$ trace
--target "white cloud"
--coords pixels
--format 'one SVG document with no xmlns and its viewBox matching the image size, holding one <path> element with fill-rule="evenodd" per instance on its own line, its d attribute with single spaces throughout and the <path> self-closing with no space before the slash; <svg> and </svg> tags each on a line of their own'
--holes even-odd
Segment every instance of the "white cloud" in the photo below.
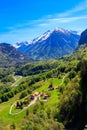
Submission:
<svg viewBox="0 0 87 130">
<path fill-rule="evenodd" d="M 78 5 L 70 10 L 67 11 L 62 13 L 58 14 L 59 17 L 64 17 L 69 16 L 78 12 L 82 11 L 87 10 L 87 0 L 86 0 L 82 2 Z"/>
<path fill-rule="evenodd" d="M 8 42 L 13 43 L 19 41 L 31 40 L 36 37 L 42 34 L 48 30 L 50 30 L 56 27 L 61 27 L 67 29 L 78 29 L 78 27 L 80 31 L 81 27 L 80 26 L 85 25 L 83 22 L 83 21 L 87 21 L 87 16 L 85 15 L 81 16 L 79 16 L 69 17 L 59 18 L 41 19 L 33 21 L 32 22 L 31 28 L 30 25 L 31 23 L 30 22 L 23 24 L 23 26 L 21 25 L 20 29 L 19 27 L 15 25 L 13 28 L 8 28 L 10 29 L 9 32 L 6 33 L 1 35 L 0 33 L 0 42 Z M 79 26 L 79 21 L 82 21 L 81 25 Z"/>
</svg>

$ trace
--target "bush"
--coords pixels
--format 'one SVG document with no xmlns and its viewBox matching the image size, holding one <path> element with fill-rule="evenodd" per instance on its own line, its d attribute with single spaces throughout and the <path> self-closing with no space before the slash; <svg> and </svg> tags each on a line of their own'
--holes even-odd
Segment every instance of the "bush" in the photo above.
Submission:
<svg viewBox="0 0 87 130">
<path fill-rule="evenodd" d="M 23 92 L 22 92 L 19 98 L 21 99 L 27 96 L 27 92 L 25 91 Z"/>
</svg>

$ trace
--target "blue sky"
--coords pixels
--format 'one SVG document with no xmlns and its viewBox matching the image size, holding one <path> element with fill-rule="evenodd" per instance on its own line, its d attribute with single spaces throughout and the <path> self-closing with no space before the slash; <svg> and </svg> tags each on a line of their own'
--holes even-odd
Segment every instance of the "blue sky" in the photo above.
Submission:
<svg viewBox="0 0 87 130">
<path fill-rule="evenodd" d="M 79 30 L 84 31 L 82 30 L 86 29 L 87 21 L 87 0 L 46 0 L 1 0 L 0 3 L 0 42 L 16 43 L 18 41 L 29 41 L 33 39 L 42 34 L 48 30 L 51 30 L 57 27 L 66 28 L 64 29 L 73 30 Z"/>
</svg>

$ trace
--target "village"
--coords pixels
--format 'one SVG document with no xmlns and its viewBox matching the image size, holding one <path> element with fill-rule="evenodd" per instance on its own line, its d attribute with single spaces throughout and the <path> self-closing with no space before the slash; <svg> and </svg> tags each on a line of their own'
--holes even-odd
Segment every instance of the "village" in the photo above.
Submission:
<svg viewBox="0 0 87 130">
<path fill-rule="evenodd" d="M 33 94 L 26 96 L 24 99 L 16 101 L 11 107 L 9 113 L 9 114 L 13 115 L 21 113 L 23 111 L 32 105 L 35 104 L 37 100 L 45 102 L 45 101 L 49 101 L 48 100 L 51 96 L 50 91 L 52 91 L 56 89 L 59 89 L 61 87 L 59 86 L 53 87 L 53 86 L 52 82 L 51 82 L 48 87 L 46 91 L 44 92 L 38 92 L 38 91 L 33 93 Z M 13 108 L 14 106 L 16 110 L 21 110 L 19 111 L 14 113 L 12 112 Z"/>
</svg>

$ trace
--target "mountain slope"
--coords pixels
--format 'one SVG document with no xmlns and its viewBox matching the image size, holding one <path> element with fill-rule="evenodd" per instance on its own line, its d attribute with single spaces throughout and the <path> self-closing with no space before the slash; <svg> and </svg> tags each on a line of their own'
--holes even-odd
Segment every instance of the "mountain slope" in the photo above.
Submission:
<svg viewBox="0 0 87 130">
<path fill-rule="evenodd" d="M 72 32 L 59 28 L 57 28 L 52 31 L 48 31 L 41 36 L 35 39 L 31 42 L 32 43 L 25 46 L 23 44 L 22 46 L 23 42 L 21 45 L 21 46 L 17 48 L 17 49 L 26 54 L 32 57 L 33 59 L 38 60 L 42 60 L 49 59 L 58 58 L 64 55 L 72 53 L 75 48 L 77 47 L 79 38 L 80 36 L 76 34 L 70 33 Z"/>
<path fill-rule="evenodd" d="M 4 66 L 13 65 L 17 63 L 22 63 L 23 62 L 30 61 L 33 60 L 29 58 L 31 57 L 25 55 L 17 50 L 16 51 L 16 47 L 15 49 L 12 45 L 5 43 L 1 43 L 0 46 L 0 66 Z"/>
<path fill-rule="evenodd" d="M 60 59 L 48 62 L 44 61 L 42 64 L 42 62 L 38 62 L 31 64 L 27 64 L 27 66 L 23 67 L 25 66 L 23 64 L 22 68 L 15 68 L 25 73 L 30 72 L 30 70 L 28 72 L 28 67 L 28 65 L 31 70 L 31 76 L 27 77 L 21 77 L 23 78 L 18 84 L 18 86 L 12 87 L 10 88 L 8 92 L 2 89 L 4 93 L 0 93 L 0 96 L 2 102 L 9 100 L 11 102 L 2 103 L 0 105 L 0 115 L 4 120 L 0 122 L 0 128 L 8 129 L 13 128 L 10 126 L 14 125 L 17 129 L 31 129 L 31 128 L 39 130 L 41 129 L 44 130 L 49 129 L 51 128 L 55 130 L 72 129 L 80 130 L 83 125 L 84 127 L 84 122 L 86 118 L 87 113 L 83 107 L 87 108 L 86 98 L 87 96 L 87 88 L 86 90 L 87 84 L 87 63 L 86 61 L 86 66 L 83 66 L 82 70 L 84 78 L 86 79 L 84 83 L 85 86 L 82 86 L 83 84 L 80 84 L 81 78 L 80 76 L 81 74 L 80 66 L 85 62 L 82 62 L 84 57 L 87 57 L 87 45 L 84 46 L 77 49 L 72 55 L 63 57 Z M 24 105 L 24 101 L 30 101 L 29 99 L 30 95 L 35 93 L 36 92 L 40 92 L 44 94 L 49 96 L 46 101 L 45 103 L 43 99 L 45 97 L 43 96 L 42 96 L 38 99 L 42 99 L 41 101 L 37 101 L 30 109 L 25 109 L 25 107 L 27 108 L 28 104 Z M 13 117 L 15 115 L 12 115 L 8 116 L 9 111 L 11 106 L 13 113 L 20 112 L 20 114 L 16 114 L 14 119 Z M 16 107 L 16 105 L 12 105 L 18 102 L 22 102 L 22 109 L 19 108 L 21 107 Z M 52 83 L 52 87 L 53 89 L 48 92 L 50 83 Z M 20 98 L 20 94 L 26 96 L 26 97 L 22 99 L 18 99 Z M 81 92 L 85 92 L 85 100 L 83 100 L 84 98 L 82 97 L 84 93 Z M 15 76 L 16 80 L 20 76 Z M 5 97 L 4 101 L 1 97 Z M 23 110 L 25 111 L 21 113 L 20 111 L 24 111 Z M 6 98 L 8 95 L 10 97 Z M 35 73 L 35 69 L 36 71 L 36 76 Z M 81 62 L 83 63 L 78 63 Z M 25 70 L 22 69 L 24 68 Z M 85 103 L 84 105 L 82 104 Z M 13 122 L 14 124 L 11 123 Z"/>
<path fill-rule="evenodd" d="M 81 37 L 79 41 L 79 45 L 81 45 L 87 43 L 87 29 L 81 33 Z"/>
</svg>

